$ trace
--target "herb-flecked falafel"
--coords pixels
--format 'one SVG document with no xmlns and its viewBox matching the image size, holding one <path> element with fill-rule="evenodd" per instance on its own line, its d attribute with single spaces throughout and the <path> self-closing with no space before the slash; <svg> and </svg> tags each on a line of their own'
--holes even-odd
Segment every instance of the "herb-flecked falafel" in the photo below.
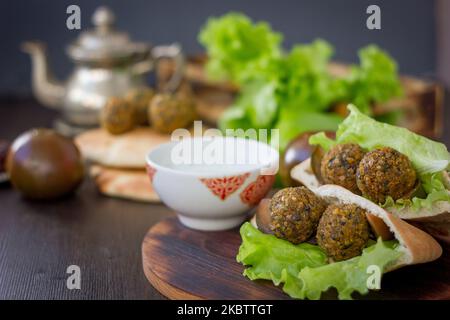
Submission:
<svg viewBox="0 0 450 320">
<path fill-rule="evenodd" d="M 150 88 L 141 88 L 132 91 L 127 94 L 126 98 L 129 103 L 134 107 L 135 111 L 135 123 L 138 125 L 149 125 L 148 116 L 148 109 L 151 101 L 155 94 L 154 90 Z"/>
<path fill-rule="evenodd" d="M 357 172 L 357 184 L 363 195 L 376 203 L 384 203 L 389 195 L 394 200 L 400 199 L 409 194 L 411 190 L 415 187 L 417 180 L 417 175 L 409 159 L 403 154 L 390 147 L 384 147 L 367 153 L 363 158 L 359 164 Z"/>
<path fill-rule="evenodd" d="M 157 94 L 152 100 L 148 113 L 149 120 L 157 131 L 164 133 L 169 133 L 178 128 L 184 128 L 189 126 L 195 118 L 195 107 L 191 100 L 184 99 L 176 95 L 164 94 Z"/>
<path fill-rule="evenodd" d="M 343 205 L 330 205 L 324 212 L 320 220 L 317 230 L 316 238 L 319 245 L 327 254 L 331 258 L 336 261 L 342 261 L 360 255 L 367 243 L 369 238 L 369 226 L 365 214 L 365 210 L 353 204 L 347 204 Z"/>
<path fill-rule="evenodd" d="M 270 201 L 271 223 L 271 229 L 276 237 L 284 239 L 296 244 L 303 242 L 309 239 L 316 230 L 319 220 L 326 207 L 326 203 L 311 191 L 305 187 L 292 187 L 279 190 Z"/>
<path fill-rule="evenodd" d="M 106 104 L 101 111 L 100 116 L 100 122 L 103 128 L 105 128 L 109 133 L 114 134 L 121 134 L 126 132 L 132 130 L 135 125 L 135 111 L 133 107 L 125 99 L 117 97 L 113 97 L 108 100 Z"/>
<path fill-rule="evenodd" d="M 333 184 L 341 186 L 357 194 L 360 194 L 356 181 L 356 173 L 359 163 L 365 154 L 363 150 L 359 145 L 351 143 L 346 144 L 339 144 L 330 149 L 323 157 L 321 161 L 320 175 L 325 184 Z"/>
</svg>

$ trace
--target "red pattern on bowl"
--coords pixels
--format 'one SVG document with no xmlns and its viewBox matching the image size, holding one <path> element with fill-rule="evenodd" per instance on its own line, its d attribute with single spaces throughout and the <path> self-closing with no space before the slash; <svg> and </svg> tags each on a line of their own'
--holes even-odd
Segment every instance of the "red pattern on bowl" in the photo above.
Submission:
<svg viewBox="0 0 450 320">
<path fill-rule="evenodd" d="M 153 183 L 153 179 L 155 174 L 156 174 L 157 170 L 148 164 L 146 166 L 147 175 L 148 173 L 151 182 Z"/>
<path fill-rule="evenodd" d="M 211 192 L 222 200 L 224 200 L 233 193 L 243 184 L 250 174 L 251 173 L 245 173 L 245 174 L 233 176 L 218 178 L 200 178 L 200 180 Z"/>
<path fill-rule="evenodd" d="M 275 180 L 275 175 L 260 175 L 255 181 L 251 183 L 241 192 L 240 197 L 242 202 L 249 205 L 257 205 L 265 196 L 271 188 Z"/>
</svg>

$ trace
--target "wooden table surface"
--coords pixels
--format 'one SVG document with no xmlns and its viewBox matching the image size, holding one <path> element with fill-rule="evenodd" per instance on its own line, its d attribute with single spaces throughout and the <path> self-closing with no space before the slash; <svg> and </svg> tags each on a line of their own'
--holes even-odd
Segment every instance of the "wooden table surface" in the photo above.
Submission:
<svg viewBox="0 0 450 320">
<path fill-rule="evenodd" d="M 141 204 L 129 201 L 108 198 L 98 194 L 92 182 L 87 178 L 80 189 L 71 197 L 51 202 L 34 202 L 25 200 L 7 185 L 0 186 L 0 299 L 159 299 L 163 298 L 147 281 L 142 270 L 141 251 L 141 243 L 148 229 L 158 221 L 174 214 L 162 205 Z M 0 138 L 12 139 L 22 132 L 32 127 L 50 127 L 57 113 L 40 106 L 31 99 L 0 98 Z M 66 270 L 68 266 L 73 264 L 81 267 L 81 290 L 69 290 L 66 286 L 67 277 Z M 443 141 L 450 146 L 450 121 L 449 104 L 447 103 Z"/>
<path fill-rule="evenodd" d="M 80 189 L 71 197 L 51 202 L 35 202 L 25 200 L 8 185 L 0 187 L 0 299 L 159 299 L 163 298 L 147 281 L 143 272 L 141 257 L 141 243 L 146 233 L 151 226 L 163 218 L 174 215 L 171 211 L 162 205 L 143 204 L 125 200 L 108 198 L 99 194 L 90 178 L 85 180 Z M 0 137 L 11 140 L 20 133 L 32 127 L 50 127 L 56 113 L 46 109 L 29 99 L 23 100 L 5 99 L 0 101 Z M 66 284 L 67 277 L 66 270 L 69 265 L 78 265 L 81 270 L 81 290 L 68 290 Z"/>
</svg>

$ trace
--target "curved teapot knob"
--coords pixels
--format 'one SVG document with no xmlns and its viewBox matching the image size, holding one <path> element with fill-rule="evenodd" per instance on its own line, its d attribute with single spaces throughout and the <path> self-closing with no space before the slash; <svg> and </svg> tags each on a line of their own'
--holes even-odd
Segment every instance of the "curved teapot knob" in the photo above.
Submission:
<svg viewBox="0 0 450 320">
<path fill-rule="evenodd" d="M 114 24 L 115 20 L 115 16 L 113 12 L 107 7 L 105 6 L 100 6 L 94 13 L 92 19 L 93 24 L 96 26 L 99 31 L 107 31 L 111 29 Z"/>
</svg>

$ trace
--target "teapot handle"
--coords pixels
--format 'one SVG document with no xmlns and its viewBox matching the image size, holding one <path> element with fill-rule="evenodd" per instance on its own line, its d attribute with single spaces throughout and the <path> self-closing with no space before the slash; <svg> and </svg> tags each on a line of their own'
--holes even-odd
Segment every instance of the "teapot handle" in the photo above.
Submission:
<svg viewBox="0 0 450 320">
<path fill-rule="evenodd" d="M 175 44 L 167 45 L 156 46 L 152 49 L 151 53 L 157 64 L 161 59 L 171 59 L 174 61 L 175 69 L 169 80 L 162 86 L 162 90 L 171 92 L 175 91 L 179 86 L 181 82 L 184 73 L 185 61 L 181 46 L 177 43 L 173 43 Z"/>
</svg>

